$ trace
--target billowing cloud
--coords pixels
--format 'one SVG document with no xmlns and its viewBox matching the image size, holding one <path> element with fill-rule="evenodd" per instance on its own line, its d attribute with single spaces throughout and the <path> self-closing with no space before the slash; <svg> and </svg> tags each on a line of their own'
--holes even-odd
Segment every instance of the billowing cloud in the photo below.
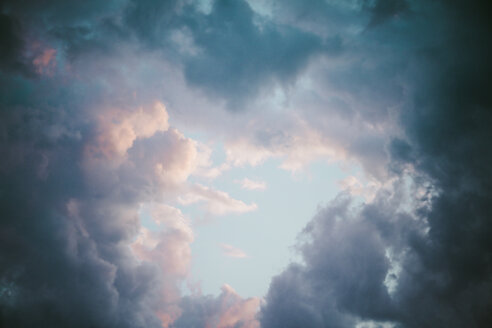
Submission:
<svg viewBox="0 0 492 328">
<path fill-rule="evenodd" d="M 233 1 L 227 0 L 213 1 L 208 13 L 188 5 L 187 1 L 170 1 L 163 3 L 151 0 L 140 2 L 133 2 L 126 13 L 129 24 L 144 43 L 153 48 L 171 44 L 176 44 L 180 59 L 184 66 L 184 71 L 187 81 L 192 85 L 200 88 L 208 94 L 225 99 L 229 104 L 229 108 L 234 110 L 242 107 L 245 100 L 261 92 L 261 86 L 266 87 L 273 82 L 284 83 L 295 77 L 313 55 L 322 52 L 336 52 L 339 46 L 337 40 L 325 43 L 318 37 L 287 25 L 283 26 L 270 24 L 255 13 L 245 0 Z M 188 50 L 183 52 L 183 47 Z M 166 38 L 170 41 L 166 44 Z"/>
<path fill-rule="evenodd" d="M 35 66 L 37 74 L 41 74 L 52 75 L 56 65 L 56 49 L 50 48 L 48 48 L 43 50 L 40 54 L 33 59 L 33 65 Z"/>
<path fill-rule="evenodd" d="M 256 316 L 260 303 L 260 299 L 254 298 L 242 299 L 229 285 L 225 284 L 222 288 L 221 294 L 217 298 L 206 296 L 184 297 L 182 301 L 183 314 L 171 327 L 175 328 L 198 327 L 206 327 L 229 328 L 233 327 L 244 328 L 258 328 L 260 323 L 256 320 Z"/>
<path fill-rule="evenodd" d="M 184 281 L 188 274 L 191 262 L 191 252 L 190 245 L 194 238 L 190 223 L 183 215 L 180 210 L 167 205 L 163 205 L 151 204 L 150 211 L 153 220 L 164 229 L 157 231 L 151 231 L 145 228 L 142 228 L 136 240 L 132 245 L 132 249 L 139 259 L 145 261 L 158 264 L 161 269 L 163 287 L 161 291 L 162 295 L 163 303 L 157 313 L 157 315 L 165 328 L 181 315 L 181 310 L 178 305 L 180 297 L 179 283 Z"/>
<path fill-rule="evenodd" d="M 350 175 L 339 181 L 338 183 L 341 189 L 349 193 L 354 196 L 358 196 L 362 197 L 365 201 L 370 202 L 373 200 L 379 188 L 381 188 L 381 183 L 373 180 L 371 181 L 361 181 L 361 179 L 356 177 L 357 176 Z"/>
<path fill-rule="evenodd" d="M 427 37 L 417 41 L 411 33 L 404 35 L 415 51 L 408 54 L 406 68 L 401 71 L 402 78 L 407 78 L 405 103 L 401 108 L 399 123 L 404 131 L 405 138 L 397 138 L 388 146 L 391 157 L 390 169 L 395 173 L 405 175 L 390 186 L 380 188 L 374 199 L 365 204 L 351 205 L 350 197 L 342 195 L 321 211 L 304 229 L 299 246 L 304 264 L 293 264 L 273 280 L 261 316 L 262 327 L 311 327 L 372 325 L 404 327 L 438 326 L 457 327 L 487 327 L 492 321 L 487 309 L 490 305 L 490 283 L 491 267 L 487 264 L 492 248 L 485 236 L 490 233 L 490 174 L 484 165 L 490 162 L 490 152 L 484 150 L 491 131 L 483 124 L 490 119 L 491 100 L 487 90 L 490 84 L 484 80 L 491 67 L 485 55 L 490 49 L 485 39 L 491 25 L 483 11 L 491 6 L 484 3 L 444 2 L 428 7 L 418 2 L 407 3 L 396 1 L 378 1 L 372 9 L 373 15 L 367 33 L 395 32 L 400 21 L 392 23 L 392 19 L 409 10 L 410 14 L 404 18 L 408 28 L 427 31 Z M 430 26 L 416 18 L 425 13 L 433 17 L 435 25 Z M 447 42 L 438 42 L 444 36 Z M 455 32 L 446 34 L 447 28 Z"/>
<path fill-rule="evenodd" d="M 1 209 L 5 216 L 1 223 L 2 244 L 1 285 L 0 303 L 2 308 L 1 323 L 8 326 L 32 327 L 41 325 L 131 327 L 156 327 L 167 326 L 181 314 L 179 283 L 186 278 L 190 259 L 190 244 L 194 239 L 189 223 L 177 209 L 155 202 L 174 197 L 196 166 L 196 143 L 168 125 L 166 111 L 161 104 L 136 109 L 114 110 L 112 106 L 100 106 L 97 115 L 79 104 L 78 111 L 86 111 L 86 120 L 79 120 L 77 114 L 66 124 L 71 107 L 52 108 L 38 100 L 51 95 L 42 88 L 16 107 L 4 103 L 2 107 L 2 153 L 4 157 L 1 167 L 2 190 Z M 151 215 L 162 230 L 154 231 L 140 227 L 140 211 L 142 204 L 149 204 Z"/>
<path fill-rule="evenodd" d="M 358 327 L 371 326 L 422 327 L 488 327 L 492 321 L 491 211 L 491 122 L 490 3 L 486 1 L 423 1 L 417 0 L 331 1 L 268 0 L 162 1 L 5 1 L 0 6 L 0 325 L 8 327 L 64 326 L 69 327 L 259 327 Z M 213 178 L 223 172 L 247 165 L 257 166 L 274 157 L 283 169 L 297 171 L 320 159 L 356 163 L 368 177 L 346 178 L 340 184 L 347 191 L 321 209 L 301 234 L 297 248 L 302 259 L 274 277 L 257 321 L 258 298 L 243 299 L 226 285 L 218 297 L 197 295 L 181 298 L 179 285 L 187 276 L 191 259 L 190 243 L 195 239 L 190 223 L 179 210 L 167 204 L 177 201 L 184 206 L 200 202 L 211 216 L 255 211 L 258 205 L 233 198 L 230 194 L 189 180 L 191 176 Z M 182 132 L 196 129 L 224 146 L 226 158 L 219 166 L 211 161 L 211 151 Z M 141 227 L 141 208 L 147 208 L 157 228 Z"/>
<path fill-rule="evenodd" d="M 163 104 L 158 102 L 148 108 L 139 107 L 136 111 L 106 110 L 99 115 L 99 132 L 97 138 L 96 143 L 90 151 L 97 153 L 92 156 L 102 155 L 110 158 L 114 156 L 124 156 L 137 139 L 143 139 L 151 137 L 157 132 L 162 132 L 167 131 L 169 127 L 168 120 L 168 114 Z"/>
</svg>

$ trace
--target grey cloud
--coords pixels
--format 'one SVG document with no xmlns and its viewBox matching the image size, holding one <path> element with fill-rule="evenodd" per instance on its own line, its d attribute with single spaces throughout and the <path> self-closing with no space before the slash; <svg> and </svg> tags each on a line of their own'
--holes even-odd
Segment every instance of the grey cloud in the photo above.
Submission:
<svg viewBox="0 0 492 328">
<path fill-rule="evenodd" d="M 306 227 L 301 235 L 299 249 L 303 257 L 304 264 L 291 266 L 273 280 L 261 314 L 262 327 L 280 327 L 287 326 L 292 322 L 292 327 L 351 327 L 361 320 L 373 320 L 377 322 L 390 322 L 397 321 L 400 315 L 400 310 L 394 303 L 388 289 L 386 280 L 391 264 L 386 252 L 390 248 L 397 253 L 403 249 L 400 245 L 407 240 L 411 233 L 418 233 L 418 227 L 411 217 L 397 211 L 397 205 L 401 198 L 398 193 L 390 194 L 381 191 L 374 204 L 360 207 L 353 205 L 350 196 L 341 194 L 316 216 Z"/>
<path fill-rule="evenodd" d="M 371 19 L 369 23 L 369 27 L 374 27 L 385 22 L 386 21 L 399 15 L 401 15 L 409 12 L 410 8 L 408 2 L 405 0 L 377 0 L 371 5 L 367 5 L 367 9 L 371 14 Z"/>
<path fill-rule="evenodd" d="M 170 326 L 174 328 L 205 327 L 230 328 L 257 328 L 259 325 L 256 319 L 256 314 L 259 304 L 259 298 L 254 298 L 242 299 L 229 285 L 223 285 L 221 294 L 218 297 L 197 295 L 183 297 L 180 304 L 183 312 L 180 317 Z"/>
<path fill-rule="evenodd" d="M 9 20 L 17 20 L 31 34 L 55 44 L 72 60 L 84 54 L 94 53 L 100 56 L 114 55 L 117 48 L 123 44 L 139 44 L 147 50 L 160 52 L 166 59 L 182 67 L 188 84 L 201 90 L 211 98 L 217 97 L 225 101 L 230 109 L 245 108 L 245 101 L 266 91 L 274 84 L 286 86 L 292 83 L 314 55 L 321 53 L 335 55 L 342 50 L 342 41 L 336 33 L 323 38 L 288 24 L 281 25 L 272 23 L 255 13 L 246 1 L 213 0 L 211 11 L 205 14 L 191 1 L 135 1 L 91 2 L 83 6 L 57 1 L 50 1 L 42 6 L 37 2 L 5 2 L 4 11 Z M 196 53 L 183 53 L 181 44 L 173 38 L 180 33 L 186 34 Z M 10 40 L 15 40 L 12 35 L 5 35 Z"/>
<path fill-rule="evenodd" d="M 279 82 L 288 80 L 296 75 L 312 54 L 321 50 L 323 46 L 320 39 L 289 27 L 281 28 L 267 24 L 261 27 L 256 25 L 254 21 L 254 13 L 247 3 L 242 1 L 216 1 L 210 14 L 204 17 L 203 21 L 192 27 L 194 39 L 198 47 L 202 48 L 204 52 L 186 61 L 185 72 L 188 82 L 202 87 L 216 95 L 233 99 L 247 98 L 258 93 L 261 87 L 265 85 L 263 81 L 274 79 Z"/>
<path fill-rule="evenodd" d="M 81 135 L 69 133 L 54 134 L 57 125 L 66 126 L 64 120 L 71 110 L 82 110 L 74 106 L 65 109 L 61 101 L 57 110 L 36 101 L 36 95 L 25 101 L 30 104 L 12 106 L 2 105 L 0 114 L 2 118 L 0 147 L 3 159 L 0 168 L 0 211 L 2 215 L 0 230 L 0 278 L 0 322 L 3 327 L 67 326 L 76 327 L 159 327 L 160 323 L 154 316 L 154 303 L 160 296 L 153 291 L 159 283 L 156 268 L 146 264 L 139 265 L 134 261 L 124 243 L 130 240 L 138 227 L 137 213 L 129 207 L 133 204 L 126 202 L 110 201 L 86 184 L 85 175 L 80 166 L 87 129 L 84 122 L 71 120 L 71 127 L 81 131 Z M 4 94 L 10 90 L 2 89 L 2 99 L 7 99 Z"/>
<path fill-rule="evenodd" d="M 22 59 L 22 51 L 24 47 L 24 42 L 21 33 L 21 27 L 19 21 L 14 17 L 0 13 L 0 46 L 0 67 L 4 70 L 9 70 L 26 71 L 26 63 Z"/>
<path fill-rule="evenodd" d="M 341 117 L 358 118 L 372 124 L 387 120 L 392 107 L 398 115 L 402 133 L 388 145 L 393 173 L 403 173 L 409 166 L 419 188 L 404 195 L 405 179 L 399 180 L 392 189 L 396 196 L 383 190 L 373 203 L 353 209 L 346 197 L 339 198 L 315 217 L 302 234 L 308 239 L 298 246 L 305 263 L 293 264 L 273 280 L 261 317 L 263 327 L 352 327 L 360 320 L 392 322 L 401 327 L 490 327 L 492 255 L 491 230 L 491 124 L 490 6 L 489 2 L 441 1 L 428 6 L 426 2 L 376 1 L 369 11 L 340 10 L 323 2 L 316 2 L 316 24 L 305 24 L 314 12 L 304 3 L 285 11 L 282 25 L 262 21 L 245 2 L 215 1 L 210 13 L 199 12 L 187 3 L 170 1 L 158 5 L 151 2 L 92 2 L 71 7 L 65 2 L 46 2 L 43 8 L 37 2 L 4 2 L 1 15 L 0 86 L 0 186 L 0 325 L 9 327 L 60 326 L 83 327 L 151 327 L 160 325 L 154 314 L 162 298 L 154 292 L 161 283 L 157 266 L 135 263 L 126 246 L 133 238 L 139 223 L 135 208 L 148 177 L 127 171 L 107 179 L 133 179 L 140 187 L 109 192 L 107 184 L 96 188 L 88 184 L 81 165 L 84 146 L 96 128 L 83 115 L 111 89 L 108 82 L 95 79 L 67 82 L 65 78 L 35 79 L 32 58 L 24 52 L 32 34 L 75 60 L 79 54 L 103 58 L 94 51 L 137 40 L 148 50 L 161 51 L 183 69 L 189 84 L 224 99 L 234 108 L 272 82 L 293 81 L 315 53 L 345 54 L 338 71 L 320 71 L 320 93 L 326 88 L 335 91 Z M 180 317 L 175 326 L 203 325 L 203 316 L 218 314 L 213 300 L 186 298 L 182 305 L 188 315 Z M 201 55 L 181 54 L 171 39 L 172 30 L 186 30 Z M 383 141 L 369 138 L 363 142 L 353 142 L 352 151 L 368 157 L 384 151 Z M 334 116 L 322 109 L 311 112 L 319 130 Z M 323 24 L 341 27 L 325 34 L 319 32 Z M 114 101 L 119 105 L 132 97 L 122 96 Z M 393 288 L 387 287 L 387 279 L 394 280 Z M 349 29 L 363 26 L 360 34 Z M 138 147 L 151 147 L 145 142 L 138 142 Z M 344 66 L 343 59 L 357 64 Z M 272 136 L 262 137 L 266 143 Z"/>
<path fill-rule="evenodd" d="M 122 107 L 119 99 L 113 99 L 103 72 L 96 76 L 92 74 L 98 68 L 91 65 L 84 65 L 85 72 L 76 78 L 69 74 L 33 78 L 10 71 L 1 73 L 0 111 L 0 214 L 0 326 L 5 327 L 162 327 L 156 314 L 166 302 L 161 291 L 165 289 L 162 270 L 157 265 L 137 261 L 130 249 L 140 226 L 138 208 L 140 201 L 149 200 L 148 190 L 153 186 L 149 178 L 143 177 L 142 168 L 118 172 L 111 171 L 109 163 L 104 163 L 105 170 L 88 170 L 85 165 L 87 146 L 93 142 L 98 129 L 96 116 L 105 114 L 106 106 L 130 111 L 134 103 Z M 176 147 L 170 137 L 158 136 L 162 142 L 159 150 L 171 157 Z M 164 282 L 174 284 L 174 280 Z"/>
<path fill-rule="evenodd" d="M 401 45 L 409 51 L 401 57 L 403 65 L 395 68 L 404 89 L 398 119 L 405 136 L 394 139 L 388 147 L 391 158 L 390 167 L 396 174 L 408 171 L 419 188 L 391 203 L 382 202 L 387 196 L 380 194 L 375 201 L 357 210 L 335 211 L 336 201 L 318 214 L 305 230 L 309 241 L 300 247 L 304 262 L 298 269 L 289 268 L 273 280 L 262 313 L 262 327 L 283 327 L 282 321 L 311 308 L 303 317 L 319 318 L 302 325 L 308 327 L 352 327 L 354 322 L 339 320 L 331 323 L 330 318 L 350 318 L 357 321 L 393 322 L 397 327 L 488 327 L 492 323 L 490 288 L 492 245 L 490 241 L 491 183 L 490 165 L 492 161 L 490 146 L 491 100 L 489 75 L 492 67 L 488 58 L 491 48 L 487 40 L 492 28 L 487 13 L 491 5 L 486 2 L 439 2 L 430 7 L 417 1 L 411 3 L 412 14 L 395 23 L 386 22 L 366 31 L 397 54 Z M 390 35 L 405 25 L 404 39 L 392 40 Z M 334 307 L 338 315 L 319 319 L 320 313 Z M 294 273 L 300 277 L 295 287 L 287 282 Z M 420 15 L 433 18 L 433 26 L 426 24 Z M 405 190 L 404 179 L 396 183 L 397 189 Z M 390 277 L 394 284 L 391 288 L 385 285 L 386 277 Z M 297 304 L 288 306 L 284 299 L 295 299 Z M 379 14 L 395 14 L 388 7 Z M 392 262 L 398 263 L 398 270 L 392 270 Z M 282 291 L 282 300 L 275 296 Z M 392 256 L 384 256 L 389 249 Z"/>
<path fill-rule="evenodd" d="M 277 26 L 263 19 L 255 13 L 246 1 L 213 0 L 211 11 L 206 14 L 183 2 L 175 1 L 158 2 L 154 1 L 136 2 L 129 6 L 126 18 L 129 24 L 144 43 L 151 48 L 161 48 L 165 53 L 177 56 L 177 61 L 183 64 L 186 78 L 189 84 L 199 88 L 213 97 L 219 97 L 227 101 L 231 110 L 243 107 L 244 101 L 261 93 L 261 87 L 267 87 L 273 82 L 282 84 L 294 79 L 306 64 L 312 55 L 323 52 L 332 53 L 338 52 L 341 46 L 340 40 L 336 38 L 325 40 L 290 26 Z M 171 39 L 171 32 L 182 30 L 190 33 L 191 40 L 197 49 L 197 54 L 176 54 L 177 50 Z"/>
</svg>

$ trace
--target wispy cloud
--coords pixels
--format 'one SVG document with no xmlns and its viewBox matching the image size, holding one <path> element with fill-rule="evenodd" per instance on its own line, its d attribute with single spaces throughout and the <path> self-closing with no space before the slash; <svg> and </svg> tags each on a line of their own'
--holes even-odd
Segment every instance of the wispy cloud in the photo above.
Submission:
<svg viewBox="0 0 492 328">
<path fill-rule="evenodd" d="M 210 214 L 217 215 L 223 215 L 231 213 L 244 213 L 256 210 L 257 206 L 255 203 L 247 204 L 240 200 L 234 199 L 227 193 L 223 191 L 211 189 L 211 188 L 198 184 L 191 187 L 188 193 L 183 196 L 178 198 L 178 202 L 183 205 L 187 205 L 203 201 L 206 202 L 206 209 Z"/>
<path fill-rule="evenodd" d="M 222 243 L 220 246 L 225 256 L 229 257 L 238 258 L 245 258 L 249 257 L 244 251 L 231 245 Z"/>
<path fill-rule="evenodd" d="M 265 190 L 267 187 L 266 182 L 262 181 L 258 181 L 247 179 L 249 178 L 245 178 L 241 180 L 235 180 L 235 183 L 240 184 L 242 189 L 253 190 Z"/>
</svg>

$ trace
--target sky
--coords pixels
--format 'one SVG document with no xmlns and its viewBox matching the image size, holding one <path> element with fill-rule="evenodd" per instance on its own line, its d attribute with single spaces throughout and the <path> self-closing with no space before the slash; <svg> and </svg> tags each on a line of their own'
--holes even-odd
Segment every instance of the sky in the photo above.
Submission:
<svg viewBox="0 0 492 328">
<path fill-rule="evenodd" d="M 0 0 L 0 275 L 0 327 L 245 328 L 335 328 L 491 327 L 492 323 L 492 129 L 491 3 L 487 1 L 439 0 L 198 0 L 18 1 Z"/>
</svg>

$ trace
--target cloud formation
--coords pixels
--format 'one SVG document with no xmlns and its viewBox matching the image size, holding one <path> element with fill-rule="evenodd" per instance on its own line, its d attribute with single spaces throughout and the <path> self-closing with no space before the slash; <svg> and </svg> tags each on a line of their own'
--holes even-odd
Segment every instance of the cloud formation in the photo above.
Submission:
<svg viewBox="0 0 492 328">
<path fill-rule="evenodd" d="M 260 300 L 257 298 L 242 299 L 229 285 L 225 284 L 222 288 L 222 292 L 218 297 L 204 296 L 184 297 L 182 301 L 183 315 L 170 327 L 175 328 L 196 327 L 239 328 L 259 328 L 259 323 L 256 319 L 256 315 L 259 308 Z"/>
<path fill-rule="evenodd" d="M 229 257 L 238 258 L 245 258 L 249 256 L 242 250 L 231 245 L 227 244 L 220 244 L 220 246 L 225 256 Z"/>
<path fill-rule="evenodd" d="M 491 325 L 492 190 L 491 117 L 490 2 L 397 0 L 353 1 L 276 1 L 214 0 L 209 7 L 192 0 L 145 1 L 5 1 L 0 6 L 0 325 L 8 327 L 259 327 L 350 327 L 373 324 L 400 327 L 487 327 Z M 358 162 L 373 183 L 368 190 L 349 177 L 343 184 L 352 195 L 365 195 L 365 203 L 344 193 L 321 209 L 300 235 L 298 248 L 303 263 L 294 263 L 274 278 L 258 316 L 258 298 L 243 299 L 227 285 L 218 297 L 194 295 L 181 298 L 179 285 L 187 276 L 191 259 L 190 243 L 195 239 L 190 223 L 180 210 L 167 204 L 172 200 L 184 205 L 202 202 L 209 215 L 251 212 L 258 208 L 208 186 L 187 181 L 194 174 L 212 179 L 233 166 L 258 165 L 271 158 L 279 158 L 283 169 L 296 171 L 319 159 Z M 208 151 L 169 122 L 171 110 L 179 123 L 204 129 L 224 143 L 226 163 L 213 168 Z M 141 226 L 141 208 L 146 208 L 158 229 L 154 230 Z M 230 245 L 223 245 L 229 256 L 245 255 Z M 244 188 L 262 188 L 263 184 L 244 179 Z"/>
<path fill-rule="evenodd" d="M 245 179 L 235 181 L 235 182 L 240 184 L 243 189 L 254 190 L 262 190 L 266 189 L 266 182 L 262 181 L 251 180 L 247 178 L 243 178 Z"/>
<path fill-rule="evenodd" d="M 406 137 L 394 139 L 388 148 L 391 156 L 390 168 L 394 173 L 408 175 L 395 181 L 391 188 L 381 188 L 374 200 L 366 204 L 352 206 L 349 196 L 340 196 L 318 214 L 305 228 L 298 246 L 305 264 L 293 264 L 273 280 L 261 316 L 262 327 L 324 327 L 329 326 L 350 327 L 367 322 L 398 327 L 444 326 L 451 327 L 487 327 L 492 321 L 489 313 L 491 268 L 488 262 L 492 249 L 486 237 L 490 232 L 490 170 L 486 168 L 490 162 L 490 152 L 485 150 L 490 131 L 485 125 L 490 119 L 489 83 L 484 80 L 491 68 L 485 54 L 490 52 L 490 45 L 485 40 L 491 26 L 484 14 L 491 6 L 484 2 L 467 3 L 457 1 L 437 3 L 430 7 L 418 2 L 410 2 L 411 14 L 404 19 L 409 28 L 428 31 L 427 37 L 416 40 L 411 33 L 406 36 L 416 51 L 407 56 L 407 65 L 401 74 L 408 77 L 406 81 L 407 95 L 399 121 Z M 367 33 L 384 33 L 399 28 L 397 23 L 391 24 L 388 19 L 396 17 L 407 6 L 402 2 L 379 1 L 372 9 L 373 16 Z M 422 13 L 435 17 L 431 28 L 418 18 Z"/>
</svg>

